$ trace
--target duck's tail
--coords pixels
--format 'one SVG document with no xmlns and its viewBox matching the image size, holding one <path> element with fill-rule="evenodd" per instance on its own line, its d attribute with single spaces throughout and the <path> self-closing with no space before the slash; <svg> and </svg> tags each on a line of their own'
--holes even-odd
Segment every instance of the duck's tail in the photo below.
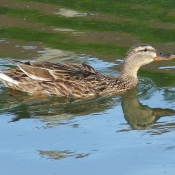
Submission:
<svg viewBox="0 0 175 175">
<path fill-rule="evenodd" d="M 5 84 L 8 83 L 9 83 L 17 85 L 20 83 L 9 76 L 7 75 L 2 71 L 0 71 L 0 81 Z"/>
</svg>

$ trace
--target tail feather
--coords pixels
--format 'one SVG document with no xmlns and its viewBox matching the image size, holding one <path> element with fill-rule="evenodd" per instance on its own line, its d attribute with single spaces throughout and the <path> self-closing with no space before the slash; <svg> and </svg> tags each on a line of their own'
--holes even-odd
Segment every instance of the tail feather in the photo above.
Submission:
<svg viewBox="0 0 175 175">
<path fill-rule="evenodd" d="M 7 75 L 2 72 L 0 72 L 0 80 L 11 83 L 17 85 L 19 84 L 19 82 L 13 79 Z"/>
</svg>

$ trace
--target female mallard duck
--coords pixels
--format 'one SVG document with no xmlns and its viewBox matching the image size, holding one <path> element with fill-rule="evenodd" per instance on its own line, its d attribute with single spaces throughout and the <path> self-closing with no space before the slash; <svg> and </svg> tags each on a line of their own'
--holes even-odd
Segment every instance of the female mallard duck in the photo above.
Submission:
<svg viewBox="0 0 175 175">
<path fill-rule="evenodd" d="M 34 94 L 54 95 L 71 97 L 84 98 L 107 93 L 122 93 L 134 88 L 135 88 L 138 82 L 137 73 L 138 69 L 143 65 L 147 64 L 153 61 L 162 60 L 169 60 L 175 58 L 175 55 L 167 54 L 158 51 L 149 45 L 146 44 L 134 45 L 127 53 L 126 57 L 123 63 L 120 75 L 118 76 L 114 76 L 101 74 L 91 66 L 84 64 L 67 64 L 43 62 L 16 62 L 17 68 L 0 71 L 0 80 L 8 87 L 19 90 Z"/>
</svg>

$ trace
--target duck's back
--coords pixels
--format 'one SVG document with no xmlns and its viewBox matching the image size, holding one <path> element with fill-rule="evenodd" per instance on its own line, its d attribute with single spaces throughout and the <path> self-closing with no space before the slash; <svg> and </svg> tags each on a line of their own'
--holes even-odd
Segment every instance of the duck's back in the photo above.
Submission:
<svg viewBox="0 0 175 175">
<path fill-rule="evenodd" d="M 16 62 L 18 67 L 14 69 L 10 69 L 0 72 L 0 79 L 6 86 L 33 94 L 41 94 L 62 96 L 82 98 L 85 97 L 89 97 L 106 93 L 118 93 L 126 91 L 132 88 L 132 77 L 131 79 L 106 75 L 101 74 L 96 70 L 92 67 L 86 64 L 62 64 L 58 63 L 56 64 L 45 62 L 47 63 L 39 62 Z"/>
</svg>

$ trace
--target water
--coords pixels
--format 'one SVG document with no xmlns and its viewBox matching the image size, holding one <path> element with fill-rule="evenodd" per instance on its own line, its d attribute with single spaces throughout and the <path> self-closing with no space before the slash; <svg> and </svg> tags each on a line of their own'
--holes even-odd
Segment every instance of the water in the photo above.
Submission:
<svg viewBox="0 0 175 175">
<path fill-rule="evenodd" d="M 139 84 L 137 88 L 121 96 L 103 96 L 82 101 L 78 100 L 72 101 L 66 98 L 51 97 L 44 99 L 34 97 L 22 92 L 11 90 L 0 83 L 0 156 L 0 164 L 1 174 L 9 175 L 14 174 L 50 175 L 54 174 L 79 175 L 104 175 L 108 174 L 143 175 L 151 174 L 158 175 L 174 175 L 175 171 L 174 165 L 175 139 L 175 92 L 174 61 L 153 63 L 144 67 L 139 73 Z M 59 62 L 87 63 L 102 73 L 117 75 L 126 50 L 133 44 L 147 41 L 160 50 L 175 53 L 173 37 L 168 35 L 174 32 L 173 1 L 169 7 L 169 2 L 165 3 L 161 2 L 157 4 L 148 2 L 149 6 L 144 6 L 144 2 L 133 2 L 136 6 L 131 6 L 124 1 L 122 5 L 118 3 L 114 6 L 121 12 L 118 14 L 111 4 L 107 9 L 105 3 L 99 3 L 97 8 L 85 1 L 72 4 L 71 10 L 70 3 L 50 1 L 56 5 L 40 0 L 41 4 L 34 2 L 14 2 L 10 0 L 3 1 L 0 15 L 2 28 L 0 35 L 0 69 L 12 68 L 11 59 Z M 129 30 L 129 24 L 122 22 L 132 20 L 137 30 Z M 148 9 L 150 11 L 143 24 L 141 19 Z M 144 13 L 133 13 L 136 7 Z M 166 9 L 161 13 L 163 6 L 167 6 L 170 13 Z M 11 25 L 6 22 L 6 18 L 11 21 Z M 57 10 L 60 4 L 61 11 Z M 167 16 L 161 16 L 167 12 Z M 40 12 L 31 10 L 42 10 Z"/>
<path fill-rule="evenodd" d="M 11 174 L 11 172 L 21 174 L 25 172 L 32 174 L 106 174 L 147 174 L 151 173 L 160 174 L 173 174 L 173 169 L 174 159 L 172 156 L 175 146 L 174 140 L 175 124 L 175 112 L 174 110 L 175 102 L 171 97 L 175 90 L 166 88 L 157 88 L 154 83 L 150 79 L 140 78 L 140 83 L 138 88 L 123 96 L 101 97 L 84 101 L 70 102 L 63 98 L 53 98 L 45 100 L 33 99 L 26 94 L 22 94 L 19 92 L 10 92 L 9 88 L 4 88 L 1 84 L 1 101 L 0 124 L 1 132 L 0 137 L 2 141 L 0 145 L 1 163 L 1 169 L 4 174 Z M 104 63 L 99 60 L 94 61 L 90 58 L 89 63 L 93 62 L 95 68 Z M 6 168 L 10 165 L 11 168 Z"/>
</svg>

